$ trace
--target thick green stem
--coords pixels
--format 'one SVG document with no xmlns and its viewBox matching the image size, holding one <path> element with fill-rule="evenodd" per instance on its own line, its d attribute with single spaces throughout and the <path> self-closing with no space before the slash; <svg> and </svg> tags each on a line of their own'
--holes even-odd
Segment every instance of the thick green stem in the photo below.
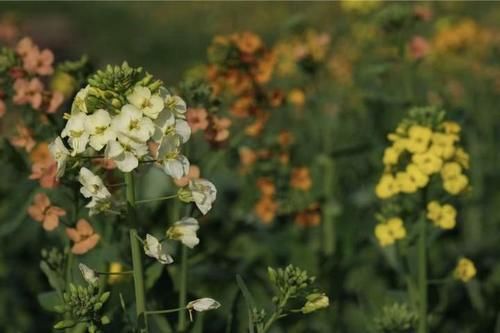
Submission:
<svg viewBox="0 0 500 333">
<path fill-rule="evenodd" d="M 418 251 L 418 282 L 419 304 L 419 320 L 418 333 L 428 333 L 427 316 L 427 288 L 428 284 L 427 279 L 427 250 L 426 246 L 427 240 L 427 222 L 424 215 L 420 219 L 419 226 Z"/>
<path fill-rule="evenodd" d="M 142 261 L 142 254 L 140 241 L 138 239 L 138 234 L 136 228 L 131 228 L 129 231 L 129 235 L 131 248 L 133 271 L 136 307 L 136 313 L 139 327 L 141 332 L 148 332 L 148 326 L 147 321 L 145 296 L 143 270 Z M 125 173 L 126 191 L 128 214 L 129 219 L 132 225 L 136 223 L 135 218 L 136 217 L 135 210 L 136 203 L 135 198 L 135 187 L 133 173 Z"/>
<path fill-rule="evenodd" d="M 187 246 L 181 245 L 181 267 L 179 289 L 179 308 L 186 306 L 187 302 L 187 281 L 188 251 Z M 179 313 L 178 322 L 178 331 L 182 332 L 186 330 L 186 325 L 187 321 L 186 317 L 186 313 L 187 312 L 183 311 Z"/>
</svg>

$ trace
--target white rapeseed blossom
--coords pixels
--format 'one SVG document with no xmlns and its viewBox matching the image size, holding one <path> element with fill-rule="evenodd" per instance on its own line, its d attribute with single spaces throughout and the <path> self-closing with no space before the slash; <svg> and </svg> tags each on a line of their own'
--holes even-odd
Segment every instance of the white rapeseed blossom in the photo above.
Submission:
<svg viewBox="0 0 500 333">
<path fill-rule="evenodd" d="M 98 277 L 96 272 L 92 269 L 86 265 L 82 263 L 79 263 L 79 269 L 85 281 L 90 284 L 96 284 L 98 281 Z"/>
<path fill-rule="evenodd" d="M 186 307 L 189 310 L 193 310 L 198 312 L 202 312 L 219 308 L 221 304 L 215 300 L 211 298 L 201 298 L 192 301 L 187 304 Z"/>
<path fill-rule="evenodd" d="M 48 147 L 50 152 L 52 156 L 55 160 L 57 164 L 56 178 L 62 177 L 65 171 L 66 163 L 68 158 L 70 154 L 69 150 L 66 148 L 60 137 L 57 137 Z"/>
<path fill-rule="evenodd" d="M 69 115 L 69 118 L 67 122 L 65 127 L 61 133 L 62 138 L 69 137 L 68 142 L 72 149 L 72 156 L 74 156 L 85 151 L 87 144 L 89 140 L 89 134 L 85 126 L 86 122 L 87 115 L 82 112 L 76 111 Z"/>
<path fill-rule="evenodd" d="M 151 235 L 147 233 L 146 238 L 144 245 L 144 250 L 146 255 L 156 259 L 156 260 L 162 264 L 170 264 L 174 261 L 172 257 L 167 253 L 167 249 L 160 243 L 158 239 Z"/>
<path fill-rule="evenodd" d="M 86 121 L 86 126 L 87 130 L 90 135 L 90 139 L 89 143 L 91 147 L 98 151 L 102 149 L 110 140 L 115 140 L 116 136 L 115 131 L 111 127 L 111 117 L 107 111 L 103 109 L 99 109 L 92 114 L 87 116 Z"/>
<path fill-rule="evenodd" d="M 105 158 L 112 160 L 116 163 L 118 169 L 124 172 L 129 172 L 136 168 L 139 163 L 138 159 L 147 154 L 148 150 L 147 145 L 143 143 L 139 143 L 125 136 L 119 136 L 118 141 L 109 141 L 106 147 L 105 154 Z"/>
<path fill-rule="evenodd" d="M 82 186 L 80 191 L 84 197 L 89 198 L 94 198 L 100 200 L 108 199 L 112 196 L 105 186 L 101 178 L 93 173 L 88 169 L 83 166 L 80 170 L 78 179 Z"/>
<path fill-rule="evenodd" d="M 164 101 L 160 95 L 152 95 L 150 89 L 139 85 L 134 87 L 133 92 L 127 96 L 127 100 L 133 105 L 141 111 L 149 118 L 156 119 L 160 113 L 164 108 Z"/>
<path fill-rule="evenodd" d="M 175 222 L 167 231 L 167 236 L 171 239 L 181 241 L 186 247 L 193 248 L 201 242 L 197 236 L 197 231 L 199 227 L 198 221 L 194 218 L 190 217 L 184 217 L 179 221 Z"/>
<path fill-rule="evenodd" d="M 121 109 L 120 113 L 112 119 L 111 126 L 118 136 L 122 135 L 141 143 L 146 143 L 150 139 L 154 132 L 155 127 L 151 119 L 143 116 L 142 112 L 138 108 L 131 104 L 126 104 Z"/>
<path fill-rule="evenodd" d="M 71 109 L 71 113 L 79 112 L 88 113 L 88 112 L 86 104 L 86 98 L 87 98 L 90 87 L 88 84 L 86 87 L 81 89 L 76 95 L 73 102 Z"/>
<path fill-rule="evenodd" d="M 164 138 L 158 150 L 157 158 L 161 163 L 166 174 L 167 174 L 176 179 L 186 176 L 189 170 L 189 161 L 184 155 L 180 154 L 180 150 L 179 139 L 175 136 L 171 135 Z"/>
<path fill-rule="evenodd" d="M 196 205 L 203 215 L 206 215 L 211 208 L 214 201 L 215 201 L 217 192 L 216 188 L 213 183 L 205 179 L 194 179 L 189 182 L 188 188 L 191 192 L 192 200 Z"/>
</svg>

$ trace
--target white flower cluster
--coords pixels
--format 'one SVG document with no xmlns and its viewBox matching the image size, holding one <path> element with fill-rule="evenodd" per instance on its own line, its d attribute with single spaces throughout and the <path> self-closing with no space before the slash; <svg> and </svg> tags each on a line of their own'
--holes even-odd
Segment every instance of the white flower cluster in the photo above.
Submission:
<svg viewBox="0 0 500 333">
<path fill-rule="evenodd" d="M 128 103 L 122 106 L 118 112 L 102 109 L 98 109 L 92 112 L 88 110 L 86 101 L 92 88 L 88 86 L 80 90 L 75 98 L 65 127 L 61 133 L 61 138 L 67 138 L 71 151 L 66 148 L 59 137 L 52 145 L 53 154 L 58 164 L 58 175 L 62 176 L 68 155 L 77 156 L 85 152 L 90 147 L 96 152 L 103 151 L 106 158 L 114 161 L 119 169 L 124 172 L 129 172 L 138 167 L 139 161 L 150 153 L 148 143 L 153 142 L 158 145 L 157 152 L 151 157 L 159 162 L 167 174 L 176 179 L 186 176 L 189 169 L 189 161 L 181 152 L 181 145 L 189 140 L 191 133 L 190 127 L 185 119 L 186 103 L 178 96 L 171 95 L 165 88 L 161 87 L 154 95 L 148 87 L 136 85 L 129 94 L 125 97 Z"/>
</svg>

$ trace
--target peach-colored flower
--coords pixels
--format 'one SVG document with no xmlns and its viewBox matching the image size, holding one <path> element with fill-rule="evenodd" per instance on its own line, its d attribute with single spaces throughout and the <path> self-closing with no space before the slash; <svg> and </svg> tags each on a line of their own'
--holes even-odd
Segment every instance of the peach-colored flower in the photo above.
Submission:
<svg viewBox="0 0 500 333">
<path fill-rule="evenodd" d="M 230 111 L 232 115 L 239 118 L 243 118 L 247 117 L 251 114 L 253 109 L 254 109 L 253 100 L 251 96 L 243 96 L 234 101 L 231 107 Z"/>
<path fill-rule="evenodd" d="M 414 36 L 411 41 L 409 45 L 409 49 L 411 58 L 415 60 L 418 60 L 424 58 L 430 51 L 430 45 L 429 43 L 424 37 L 420 36 Z"/>
<path fill-rule="evenodd" d="M 16 47 L 16 52 L 22 57 L 23 57 L 30 53 L 33 49 L 37 48 L 36 47 L 30 37 L 23 37 L 18 43 Z"/>
<path fill-rule="evenodd" d="M 235 39 L 236 40 L 236 44 L 240 51 L 246 53 L 253 53 L 259 49 L 262 45 L 262 42 L 259 36 L 251 32 L 244 32 L 242 33 L 237 35 Z"/>
<path fill-rule="evenodd" d="M 14 146 L 20 148 L 24 148 L 28 153 L 32 150 L 36 143 L 32 136 L 32 131 L 21 123 L 18 123 L 16 126 L 17 131 L 17 135 L 11 138 L 10 139 L 10 143 Z"/>
<path fill-rule="evenodd" d="M 271 197 L 275 194 L 276 190 L 276 188 L 273 181 L 270 178 L 262 177 L 257 180 L 257 187 L 261 193 L 263 197 Z"/>
<path fill-rule="evenodd" d="M 0 22 L 0 40 L 9 43 L 16 39 L 16 36 L 17 38 L 19 32 L 18 29 L 14 23 L 9 20 L 2 20 L 2 22 Z"/>
<path fill-rule="evenodd" d="M 258 113 L 257 113 L 255 121 L 251 124 L 249 125 L 245 128 L 245 132 L 248 136 L 252 137 L 256 137 L 261 134 L 269 118 L 269 113 L 260 112 Z"/>
<path fill-rule="evenodd" d="M 272 198 L 268 197 L 262 197 L 256 204 L 254 208 L 255 213 L 263 223 L 269 224 L 273 221 L 277 211 L 278 207 L 278 205 Z"/>
<path fill-rule="evenodd" d="M 211 132 L 212 132 L 210 136 L 212 141 L 219 142 L 225 141 L 228 138 L 230 134 L 229 129 L 232 123 L 230 119 L 225 117 L 221 117 L 213 116 L 211 120 Z"/>
<path fill-rule="evenodd" d="M 6 111 L 6 105 L 4 101 L 0 99 L 0 118 L 1 118 L 5 115 Z"/>
<path fill-rule="evenodd" d="M 37 163 L 32 165 L 32 172 L 28 179 L 36 180 L 38 179 L 41 187 L 47 189 L 56 188 L 59 183 L 57 177 L 57 163 L 54 161 L 52 164 L 48 165 Z"/>
<path fill-rule="evenodd" d="M 55 113 L 64 101 L 64 96 L 61 92 L 57 91 L 53 91 L 55 92 L 52 92 L 51 98 L 48 105 L 47 112 L 48 113 Z"/>
<path fill-rule="evenodd" d="M 183 187 L 187 185 L 188 185 L 189 181 L 191 180 L 200 178 L 200 170 L 198 166 L 194 165 L 190 165 L 189 170 L 187 175 L 179 179 L 174 179 L 174 183 L 179 187 Z"/>
<path fill-rule="evenodd" d="M 321 216 L 319 210 L 319 206 L 317 203 L 313 204 L 312 204 L 307 208 L 303 211 L 300 212 L 296 214 L 294 221 L 296 224 L 301 226 L 306 227 L 316 226 L 320 224 L 321 220 Z"/>
<path fill-rule="evenodd" d="M 207 116 L 208 116 L 207 112 L 205 108 L 189 108 L 186 114 L 187 121 L 191 129 L 192 133 L 194 133 L 200 130 L 204 131 L 208 126 L 209 124 Z"/>
<path fill-rule="evenodd" d="M 54 60 L 54 56 L 51 50 L 45 49 L 39 52 L 38 48 L 34 48 L 23 57 L 23 66 L 26 71 L 33 74 L 44 75 L 49 75 L 53 74 L 54 70 L 52 64 Z"/>
<path fill-rule="evenodd" d="M 245 171 L 255 163 L 258 157 L 257 156 L 256 152 L 250 148 L 246 147 L 240 147 L 239 152 L 240 162 L 244 170 L 242 171 Z"/>
<path fill-rule="evenodd" d="M 37 193 L 34 198 L 34 202 L 28 209 L 28 213 L 34 220 L 42 223 L 42 227 L 48 231 L 54 230 L 59 224 L 59 218 L 66 215 L 66 213 L 61 207 L 52 206 L 50 201 L 47 195 L 43 193 Z"/>
<path fill-rule="evenodd" d="M 43 84 L 38 78 L 34 78 L 29 81 L 25 79 L 17 79 L 14 84 L 14 89 L 16 93 L 13 98 L 13 102 L 21 105 L 30 103 L 34 109 L 39 109 L 42 104 L 43 98 L 42 94 L 43 90 Z"/>
<path fill-rule="evenodd" d="M 291 187 L 304 191 L 308 191 L 311 188 L 312 184 L 312 180 L 311 178 L 309 169 L 306 167 L 300 167 L 298 168 L 294 168 L 292 171 L 290 183 Z"/>
<path fill-rule="evenodd" d="M 67 236 L 74 242 L 74 244 L 71 250 L 72 253 L 79 255 L 83 254 L 94 248 L 100 240 L 100 235 L 96 233 L 92 227 L 87 220 L 83 219 L 79 219 L 76 225 L 76 228 L 67 228 L 66 231 Z"/>
</svg>

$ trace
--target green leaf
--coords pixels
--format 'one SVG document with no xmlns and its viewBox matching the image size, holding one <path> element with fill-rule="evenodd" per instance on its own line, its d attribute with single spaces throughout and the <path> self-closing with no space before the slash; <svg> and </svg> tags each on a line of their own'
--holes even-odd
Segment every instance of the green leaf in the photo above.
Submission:
<svg viewBox="0 0 500 333">
<path fill-rule="evenodd" d="M 42 271 L 46 276 L 51 287 L 53 288 L 61 295 L 64 288 L 64 282 L 62 278 L 55 272 L 51 269 L 45 261 L 40 262 L 40 268 Z"/>
<path fill-rule="evenodd" d="M 154 263 L 154 264 L 147 268 L 145 272 L 145 289 L 148 290 L 153 287 L 156 282 L 161 276 L 163 272 L 164 268 L 164 266 L 158 263 Z"/>
<path fill-rule="evenodd" d="M 37 298 L 39 303 L 42 308 L 48 311 L 53 312 L 61 312 L 59 311 L 58 311 L 57 307 L 61 301 L 59 294 L 55 291 L 48 291 L 50 292 L 46 292 L 38 294 Z"/>
<path fill-rule="evenodd" d="M 248 317 L 249 322 L 248 325 L 249 333 L 254 333 L 254 326 L 252 313 L 252 309 L 254 309 L 255 308 L 254 303 L 252 296 L 245 283 L 241 276 L 238 274 L 236 277 L 237 283 L 243 295 L 247 307 Z"/>
</svg>

